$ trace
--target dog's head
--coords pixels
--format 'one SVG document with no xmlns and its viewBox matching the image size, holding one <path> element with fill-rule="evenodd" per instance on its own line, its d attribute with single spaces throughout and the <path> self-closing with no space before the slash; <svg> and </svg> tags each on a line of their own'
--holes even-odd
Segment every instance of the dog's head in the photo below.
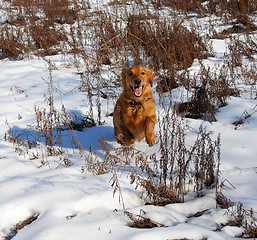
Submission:
<svg viewBox="0 0 257 240">
<path fill-rule="evenodd" d="M 134 67 L 123 69 L 122 74 L 122 80 L 124 88 L 129 95 L 133 98 L 139 99 L 144 96 L 150 92 L 150 90 L 149 83 L 152 88 L 153 82 L 153 75 L 152 70 L 146 67 L 140 66 L 134 66 Z"/>
</svg>

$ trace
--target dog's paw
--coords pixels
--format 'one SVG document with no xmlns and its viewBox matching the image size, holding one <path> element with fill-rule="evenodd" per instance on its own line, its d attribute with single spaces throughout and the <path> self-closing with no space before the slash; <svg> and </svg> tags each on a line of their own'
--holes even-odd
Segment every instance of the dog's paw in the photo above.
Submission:
<svg viewBox="0 0 257 240">
<path fill-rule="evenodd" d="M 125 144 L 124 138 L 123 134 L 117 134 L 116 137 L 117 142 L 122 145 Z"/>
<path fill-rule="evenodd" d="M 151 136 L 153 137 L 148 137 L 147 136 L 146 141 L 150 147 L 154 145 L 155 141 L 155 136 Z"/>
<path fill-rule="evenodd" d="M 127 141 L 127 145 L 130 145 L 134 143 L 136 141 L 134 140 L 136 139 L 132 138 Z"/>
</svg>

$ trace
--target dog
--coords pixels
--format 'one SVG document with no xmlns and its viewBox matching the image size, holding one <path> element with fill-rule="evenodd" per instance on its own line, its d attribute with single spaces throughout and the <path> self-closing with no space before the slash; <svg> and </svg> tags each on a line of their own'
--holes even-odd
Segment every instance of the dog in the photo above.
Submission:
<svg viewBox="0 0 257 240">
<path fill-rule="evenodd" d="M 154 127 L 156 123 L 156 117 L 155 106 L 156 104 L 153 98 L 150 86 L 152 87 L 153 83 L 153 75 L 152 70 L 146 67 L 142 66 L 132 66 L 134 67 L 123 69 L 122 72 L 122 77 L 123 91 L 116 103 L 113 114 L 114 133 L 118 143 L 125 145 L 129 145 L 133 144 L 136 139 L 140 141 L 145 138 L 149 146 L 153 145 L 155 141 L 155 136 Z"/>
</svg>

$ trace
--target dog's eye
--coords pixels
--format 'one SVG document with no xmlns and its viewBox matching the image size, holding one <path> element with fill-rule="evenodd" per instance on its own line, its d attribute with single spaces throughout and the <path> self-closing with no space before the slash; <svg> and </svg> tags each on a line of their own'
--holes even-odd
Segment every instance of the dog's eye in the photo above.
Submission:
<svg viewBox="0 0 257 240">
<path fill-rule="evenodd" d="M 141 72 L 141 75 L 145 75 L 145 72 Z"/>
<path fill-rule="evenodd" d="M 131 72 L 130 71 L 129 76 L 132 76 L 134 74 Z"/>
</svg>

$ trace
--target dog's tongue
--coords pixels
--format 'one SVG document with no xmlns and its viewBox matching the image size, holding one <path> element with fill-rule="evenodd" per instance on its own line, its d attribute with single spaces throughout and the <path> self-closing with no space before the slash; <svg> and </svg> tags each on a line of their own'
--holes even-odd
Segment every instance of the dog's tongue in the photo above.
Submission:
<svg viewBox="0 0 257 240">
<path fill-rule="evenodd" d="M 136 88 L 135 86 L 134 91 L 134 92 L 136 96 L 141 96 L 142 94 L 142 86 L 138 87 Z"/>
</svg>

